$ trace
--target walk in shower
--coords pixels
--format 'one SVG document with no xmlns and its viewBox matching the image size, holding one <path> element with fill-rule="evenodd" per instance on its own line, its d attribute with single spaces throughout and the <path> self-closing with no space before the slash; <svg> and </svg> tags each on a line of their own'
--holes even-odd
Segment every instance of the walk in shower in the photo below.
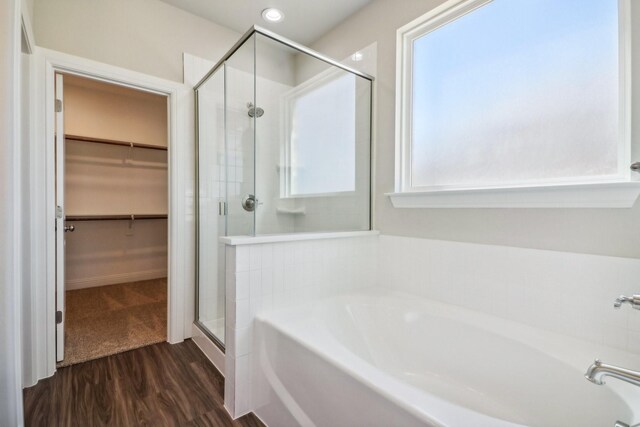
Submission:
<svg viewBox="0 0 640 427">
<path fill-rule="evenodd" d="M 372 81 L 371 77 L 261 28 L 254 27 L 223 57 L 195 88 L 197 117 L 196 128 L 197 293 L 196 316 L 198 326 L 221 347 L 225 341 L 225 249 L 219 238 L 223 236 L 257 236 L 295 233 L 357 231 L 369 230 L 371 226 L 371 123 Z"/>
</svg>

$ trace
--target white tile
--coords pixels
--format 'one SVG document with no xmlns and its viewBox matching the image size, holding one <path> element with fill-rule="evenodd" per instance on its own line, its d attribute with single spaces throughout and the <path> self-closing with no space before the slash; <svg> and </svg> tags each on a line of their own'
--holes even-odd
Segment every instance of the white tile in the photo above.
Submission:
<svg viewBox="0 0 640 427">
<path fill-rule="evenodd" d="M 636 331 L 640 332 L 640 311 L 632 309 L 627 306 L 623 306 L 620 310 L 615 310 L 620 318 L 626 318 L 627 322 L 618 326 L 627 326 L 629 330 Z"/>
<path fill-rule="evenodd" d="M 263 245 L 262 246 L 262 268 L 273 268 L 274 254 L 273 256 L 274 246 L 273 244 L 265 244 Z"/>
<path fill-rule="evenodd" d="M 625 350 L 627 349 L 628 332 L 624 329 L 620 328 L 605 326 L 603 329 L 603 344 L 613 347 Z"/>
<path fill-rule="evenodd" d="M 598 321 L 609 327 L 615 327 L 623 329 L 637 329 L 632 327 L 631 328 L 632 319 L 627 311 L 628 310 L 617 310 L 613 307 L 613 303 L 606 300 L 602 300 L 597 303 L 598 317 Z M 640 323 L 638 323 L 638 327 L 640 327 Z M 640 314 L 640 312 L 636 314 Z"/>
<path fill-rule="evenodd" d="M 252 245 L 249 247 L 250 251 L 250 270 L 259 270 L 261 267 L 261 249 L 262 251 L 261 245 Z"/>
<path fill-rule="evenodd" d="M 284 247 L 284 243 L 275 243 L 272 247 L 272 258 L 273 268 L 275 268 L 280 267 L 284 265 L 285 252 Z"/>
<path fill-rule="evenodd" d="M 262 280 L 261 284 L 262 290 L 262 294 L 264 295 L 273 293 L 273 275 L 274 277 L 273 269 L 269 268 L 263 268 L 261 272 L 262 274 Z"/>
<path fill-rule="evenodd" d="M 225 316 L 226 320 L 225 329 L 225 334 L 231 333 L 231 329 L 235 328 L 237 323 L 237 302 L 232 300 L 228 298 L 225 303 Z"/>
<path fill-rule="evenodd" d="M 251 349 L 253 335 L 252 334 L 253 327 L 248 325 L 248 327 L 236 329 L 234 332 L 235 346 L 235 356 L 241 356 L 250 353 Z"/>
<path fill-rule="evenodd" d="M 296 282 L 296 276 L 295 278 L 296 270 L 296 266 L 293 264 L 285 264 L 284 269 L 284 284 L 283 288 L 286 292 L 295 288 Z"/>
<path fill-rule="evenodd" d="M 250 295 L 250 287 L 251 289 L 250 280 L 250 276 L 252 274 L 248 271 L 241 271 L 236 273 L 235 274 L 235 294 L 230 295 L 231 298 L 237 301 L 237 300 L 248 299 Z"/>
<path fill-rule="evenodd" d="M 628 334 L 627 343 L 627 347 L 628 351 L 638 354 L 640 354 L 640 332 L 636 331 L 629 331 Z"/>
<path fill-rule="evenodd" d="M 391 289 L 396 289 L 494 314 L 534 326 L 617 347 L 636 348 L 630 332 L 640 332 L 640 316 L 632 317 L 633 311 L 617 312 L 611 307 L 613 299 L 620 293 L 632 293 L 637 287 L 635 280 L 640 274 L 640 262 L 636 260 L 559 252 L 387 236 L 380 236 L 378 275 L 379 283 Z M 353 281 L 361 280 L 364 274 L 358 261 L 354 263 L 355 271 L 345 270 L 339 261 L 335 273 L 342 275 L 346 271 Z M 569 299 L 577 303 L 576 311 L 562 303 Z M 416 265 L 422 265 L 419 274 L 411 274 Z M 351 248 L 362 251 L 356 242 Z"/>
<path fill-rule="evenodd" d="M 229 354 L 229 356 L 234 357 L 238 356 L 237 345 L 237 333 L 235 329 L 231 329 L 231 333 L 225 333 L 225 354 Z M 224 375 L 227 375 L 226 371 Z"/>
<path fill-rule="evenodd" d="M 250 383 L 250 376 L 251 372 L 250 361 L 250 355 L 244 355 L 236 358 L 235 363 L 235 369 L 236 377 L 235 384 L 236 390 L 240 390 L 241 387 L 245 391 L 249 392 L 248 387 Z"/>
<path fill-rule="evenodd" d="M 230 414 L 236 414 L 235 403 L 235 399 L 236 401 L 234 382 L 230 380 L 228 375 L 225 380 L 224 393 L 224 405 L 227 410 Z M 228 372 L 228 371 L 225 367 L 225 371 Z"/>
<path fill-rule="evenodd" d="M 261 313 L 263 306 L 263 299 L 262 295 L 260 295 L 253 298 L 251 298 L 249 302 L 250 307 L 249 308 L 249 313 L 250 319 L 256 318 L 255 317 L 255 316 Z M 246 324 L 250 326 L 250 323 Z"/>
<path fill-rule="evenodd" d="M 252 398 L 250 389 L 248 386 L 243 389 L 236 389 L 235 415 L 238 416 L 244 415 L 251 411 L 251 402 Z"/>
<path fill-rule="evenodd" d="M 260 308 L 261 313 L 268 312 L 272 311 L 274 308 L 274 295 L 272 294 L 263 294 L 261 306 L 261 310 Z"/>
<path fill-rule="evenodd" d="M 226 175 L 227 183 L 229 184 L 227 188 L 231 189 L 232 194 L 237 195 L 239 194 L 235 192 L 237 180 L 236 177 L 236 170 L 234 166 L 229 165 L 226 169 Z"/>
<path fill-rule="evenodd" d="M 229 379 L 231 384 L 235 386 L 236 380 L 236 363 L 237 357 L 229 355 L 230 354 L 225 354 L 225 373 L 226 379 Z"/>
<path fill-rule="evenodd" d="M 284 265 L 278 265 L 280 266 L 275 265 L 273 271 L 273 293 L 283 293 L 285 286 L 284 269 Z"/>
<path fill-rule="evenodd" d="M 237 246 L 235 249 L 236 266 L 235 271 L 250 271 L 250 246 Z"/>
<path fill-rule="evenodd" d="M 236 271 L 236 247 L 232 246 L 222 246 L 225 256 L 225 269 L 227 272 L 229 271 L 233 272 Z"/>
<path fill-rule="evenodd" d="M 251 298 L 257 297 L 262 295 L 262 270 L 253 270 L 249 273 L 250 275 L 250 294 Z"/>
<path fill-rule="evenodd" d="M 285 266 L 294 264 L 295 262 L 296 242 L 285 242 L 279 245 L 282 249 L 283 263 Z"/>
<path fill-rule="evenodd" d="M 236 306 L 236 319 L 235 328 L 241 328 L 249 326 L 251 320 L 250 301 L 251 300 L 247 299 L 237 301 Z"/>
</svg>

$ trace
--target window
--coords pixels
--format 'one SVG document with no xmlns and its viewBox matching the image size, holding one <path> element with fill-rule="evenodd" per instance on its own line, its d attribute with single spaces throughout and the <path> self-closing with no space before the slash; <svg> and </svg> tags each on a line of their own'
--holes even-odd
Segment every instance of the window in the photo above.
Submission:
<svg viewBox="0 0 640 427">
<path fill-rule="evenodd" d="M 298 86 L 285 96 L 287 127 L 286 125 L 287 143 L 285 149 L 287 173 L 283 175 L 285 179 L 283 193 L 284 197 L 303 197 L 354 192 L 356 188 L 356 76 L 350 73 L 332 70 L 328 73 L 322 73 L 317 77 Z"/>
<path fill-rule="evenodd" d="M 630 148 L 625 100 L 628 76 L 626 72 L 624 17 L 625 0 L 451 0 L 435 11 L 399 30 L 397 143 L 399 156 L 396 188 L 398 192 L 427 192 L 551 186 L 629 181 Z"/>
</svg>

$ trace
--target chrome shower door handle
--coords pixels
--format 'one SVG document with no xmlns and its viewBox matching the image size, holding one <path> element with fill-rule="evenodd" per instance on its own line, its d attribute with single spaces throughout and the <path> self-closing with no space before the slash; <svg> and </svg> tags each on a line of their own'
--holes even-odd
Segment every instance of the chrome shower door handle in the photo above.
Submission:
<svg viewBox="0 0 640 427">
<path fill-rule="evenodd" d="M 242 200 L 242 206 L 244 210 L 248 212 L 252 212 L 255 211 L 256 203 L 256 199 L 254 195 L 252 194 L 247 194 Z"/>
</svg>

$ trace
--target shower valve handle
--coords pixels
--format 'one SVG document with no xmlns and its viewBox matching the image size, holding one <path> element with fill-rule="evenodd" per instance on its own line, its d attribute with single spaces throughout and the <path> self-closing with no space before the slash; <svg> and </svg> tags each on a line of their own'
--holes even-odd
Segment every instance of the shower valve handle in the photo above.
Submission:
<svg viewBox="0 0 640 427">
<path fill-rule="evenodd" d="M 255 210 L 256 204 L 256 199 L 254 195 L 250 194 L 247 194 L 242 200 L 242 206 L 244 210 L 248 212 L 252 212 Z"/>
</svg>

